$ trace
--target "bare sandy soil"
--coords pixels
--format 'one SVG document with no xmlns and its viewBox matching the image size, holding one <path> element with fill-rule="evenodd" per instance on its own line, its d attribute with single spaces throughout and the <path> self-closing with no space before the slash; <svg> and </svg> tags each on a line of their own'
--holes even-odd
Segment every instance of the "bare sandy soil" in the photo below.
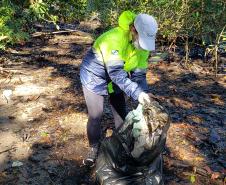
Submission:
<svg viewBox="0 0 226 185">
<path fill-rule="evenodd" d="M 88 145 L 86 135 L 87 112 L 81 88 L 79 77 L 79 66 L 86 51 L 91 45 L 93 40 L 90 34 L 80 31 L 69 33 L 65 33 L 35 37 L 29 42 L 9 50 L 0 56 L 0 184 L 30 184 L 34 185 L 61 184 L 69 185 L 76 184 L 95 184 L 92 169 L 86 169 L 81 162 L 87 151 Z M 166 184 L 172 185 L 177 184 L 191 184 L 192 180 L 196 184 L 222 184 L 226 171 L 226 116 L 225 118 L 226 108 L 225 102 L 226 98 L 226 78 L 222 75 L 216 78 L 211 75 L 197 60 L 189 69 L 184 67 L 177 62 L 162 61 L 156 64 L 150 63 L 147 76 L 151 91 L 158 97 L 159 101 L 167 107 L 172 117 L 172 123 L 168 135 L 166 150 L 164 154 L 165 161 L 164 170 Z M 106 102 L 104 117 L 102 121 L 103 125 L 113 124 L 110 110 Z"/>
</svg>

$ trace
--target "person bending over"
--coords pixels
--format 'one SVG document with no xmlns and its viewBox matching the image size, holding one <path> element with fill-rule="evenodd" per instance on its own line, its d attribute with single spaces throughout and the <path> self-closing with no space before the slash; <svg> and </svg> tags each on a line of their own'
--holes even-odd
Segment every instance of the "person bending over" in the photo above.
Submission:
<svg viewBox="0 0 226 185">
<path fill-rule="evenodd" d="M 103 111 L 104 96 L 109 96 L 109 100 L 113 115 L 116 129 L 122 124 L 126 116 L 126 105 L 124 97 L 124 93 L 128 96 L 142 104 L 146 102 L 150 102 L 149 95 L 147 94 L 148 88 L 146 80 L 146 73 L 148 65 L 148 59 L 150 51 L 155 50 L 155 39 L 158 26 L 156 21 L 152 16 L 145 14 L 139 14 L 137 15 L 130 11 L 124 11 L 119 17 L 118 22 L 118 26 L 104 33 L 98 37 L 83 59 L 80 69 L 80 77 L 88 112 L 87 134 L 90 147 L 87 157 L 83 161 L 84 164 L 90 166 L 94 165 L 97 157 L 100 139 L 101 137 L 101 125 L 100 123 Z"/>
</svg>

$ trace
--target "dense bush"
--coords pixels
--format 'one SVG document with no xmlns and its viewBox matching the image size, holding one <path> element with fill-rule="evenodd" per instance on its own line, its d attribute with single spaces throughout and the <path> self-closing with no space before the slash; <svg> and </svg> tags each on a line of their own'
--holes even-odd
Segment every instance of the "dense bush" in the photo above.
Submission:
<svg viewBox="0 0 226 185">
<path fill-rule="evenodd" d="M 141 12 L 151 14 L 157 18 L 159 25 L 159 34 L 162 38 L 170 43 L 176 42 L 178 39 L 191 44 L 195 43 L 200 45 L 215 44 L 226 22 L 226 4 L 224 0 L 153 0 L 82 0 L 2 0 L 0 4 L 0 48 L 3 48 L 6 43 L 14 43 L 27 38 L 32 26 L 36 21 L 53 22 L 57 26 L 56 22 L 68 22 L 73 23 L 84 19 L 88 20 L 93 15 L 99 17 L 105 27 L 110 27 L 116 25 L 118 15 L 124 10 L 131 10 L 137 13 Z"/>
<path fill-rule="evenodd" d="M 37 21 L 47 21 L 55 23 L 57 20 L 57 16 L 55 16 L 51 15 L 48 4 L 42 2 L 42 0 L 38 0 L 34 1 L 30 0 L 2 0 L 0 3 L 0 49 L 4 49 L 7 44 L 12 44 L 26 40 L 29 38 L 29 33 L 30 33 L 35 30 L 32 29 L 33 24 Z"/>
<path fill-rule="evenodd" d="M 104 23 L 108 25 L 115 25 L 118 15 L 124 10 L 130 9 L 137 13 L 141 12 L 150 14 L 154 15 L 157 19 L 159 23 L 159 34 L 164 37 L 172 41 L 178 38 L 184 38 L 189 37 L 201 41 L 202 44 L 211 43 L 215 42 L 217 35 L 221 32 L 223 28 L 226 23 L 226 2 L 223 0 L 170 0 L 172 1 L 164 0 L 134 0 L 126 1 L 120 0 L 116 1 L 98 0 L 92 0 L 93 2 L 92 10 L 97 12 L 100 16 Z"/>
<path fill-rule="evenodd" d="M 5 45 L 8 43 L 14 43 L 22 39 L 28 38 L 27 37 L 28 35 L 23 31 L 22 26 L 24 23 L 25 19 L 15 19 L 16 12 L 18 7 L 11 4 L 10 2 L 6 1 L 3 0 L 0 4 L 1 4 L 0 9 L 0 49 L 4 49 Z"/>
</svg>

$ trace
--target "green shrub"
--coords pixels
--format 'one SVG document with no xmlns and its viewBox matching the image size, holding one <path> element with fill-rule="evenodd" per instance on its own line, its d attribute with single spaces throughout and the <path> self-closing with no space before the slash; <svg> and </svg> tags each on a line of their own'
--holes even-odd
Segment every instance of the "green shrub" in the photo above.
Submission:
<svg viewBox="0 0 226 185">
<path fill-rule="evenodd" d="M 27 1 L 17 0 L 2 0 L 0 3 L 0 49 L 5 49 L 5 48 L 7 44 L 11 44 L 11 45 L 19 42 L 27 40 L 29 37 L 29 33 L 33 32 L 32 31 L 32 23 L 39 20 L 42 21 L 49 21 L 55 23 L 56 23 L 57 19 L 57 16 L 52 16 L 54 15 L 49 14 L 49 11 L 48 4 L 43 3 L 42 0 L 37 0 L 31 4 Z"/>
<path fill-rule="evenodd" d="M 120 13 L 125 10 L 131 10 L 137 13 L 147 13 L 153 15 L 158 20 L 159 26 L 159 34 L 165 38 L 171 41 L 175 40 L 175 38 L 182 38 L 191 37 L 195 39 L 201 40 L 202 44 L 209 44 L 214 42 L 218 34 L 222 29 L 226 22 L 226 4 L 224 0 L 174 0 L 170 1 L 166 0 L 132 0 L 128 1 L 124 0 L 109 0 L 111 1 L 103 0 L 90 0 L 90 9 L 99 13 L 101 19 L 106 25 L 110 25 L 114 26 L 117 22 L 117 18 Z"/>
<path fill-rule="evenodd" d="M 0 4 L 3 6 L 0 6 L 0 49 L 4 49 L 6 44 L 9 43 L 13 44 L 21 40 L 22 39 L 27 38 L 27 34 L 21 30 L 21 26 L 23 23 L 23 21 L 21 20 L 15 20 L 14 17 L 16 11 L 15 7 L 11 6 L 10 2 L 4 1 Z"/>
<path fill-rule="evenodd" d="M 12 44 L 21 40 L 28 38 L 28 33 L 31 32 L 32 25 L 36 22 L 52 22 L 57 26 L 57 22 L 61 22 L 74 23 L 83 20 L 88 20 L 94 15 L 99 17 L 105 28 L 108 28 L 117 25 L 117 19 L 121 12 L 125 10 L 130 10 L 136 13 L 147 13 L 153 15 L 157 20 L 159 24 L 159 30 L 158 34 L 170 43 L 174 42 L 178 40 L 187 41 L 191 44 L 199 44 L 203 45 L 215 44 L 218 35 L 222 30 L 226 22 L 226 4 L 224 0 L 152 0 L 80 0 L 1 0 L 0 5 L 0 48 L 4 48 L 6 44 Z"/>
</svg>

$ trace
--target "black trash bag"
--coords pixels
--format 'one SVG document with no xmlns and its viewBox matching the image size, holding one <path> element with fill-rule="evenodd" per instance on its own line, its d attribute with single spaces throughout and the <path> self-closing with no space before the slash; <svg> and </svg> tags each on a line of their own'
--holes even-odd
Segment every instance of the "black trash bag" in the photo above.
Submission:
<svg viewBox="0 0 226 185">
<path fill-rule="evenodd" d="M 122 126 L 118 131 L 113 133 L 111 137 L 104 139 L 101 144 L 95 170 L 96 174 L 96 182 L 101 185 L 147 185 L 159 185 L 163 184 L 162 175 L 162 168 L 163 164 L 162 155 L 166 140 L 166 136 L 170 123 L 169 115 L 165 109 L 156 101 L 153 100 L 150 104 L 144 106 L 138 105 L 137 109 L 129 112 Z"/>
</svg>

